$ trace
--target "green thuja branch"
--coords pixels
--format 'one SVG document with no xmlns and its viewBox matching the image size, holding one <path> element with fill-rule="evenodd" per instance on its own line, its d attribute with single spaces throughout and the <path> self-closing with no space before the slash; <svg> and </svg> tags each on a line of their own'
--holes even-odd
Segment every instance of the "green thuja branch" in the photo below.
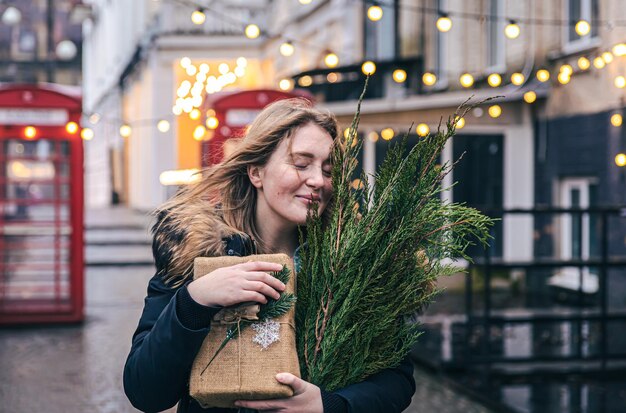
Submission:
<svg viewBox="0 0 626 413">
<path fill-rule="evenodd" d="M 374 176 L 376 185 L 373 195 L 367 185 L 367 176 L 360 176 L 365 188 L 351 189 L 360 141 L 353 145 L 360 118 L 362 93 L 345 145 L 336 145 L 332 154 L 332 177 L 334 196 L 330 219 L 324 224 L 315 209 L 311 210 L 306 229 L 301 235 L 308 248 L 302 249 L 298 291 L 299 302 L 296 311 L 297 344 L 303 378 L 330 391 L 355 383 L 386 368 L 398 365 L 410 350 L 420 334 L 418 324 L 410 321 L 418 311 L 428 304 L 436 293 L 435 284 L 437 277 L 452 274 L 460 270 L 443 259 L 466 257 L 466 248 L 473 243 L 487 244 L 492 220 L 475 210 L 464 205 L 444 201 L 441 196 L 443 178 L 454 168 L 454 163 L 437 164 L 446 142 L 455 134 L 456 121 L 474 106 L 465 102 L 434 134 L 420 139 L 414 147 L 408 148 L 408 133 L 390 150 Z"/>
</svg>

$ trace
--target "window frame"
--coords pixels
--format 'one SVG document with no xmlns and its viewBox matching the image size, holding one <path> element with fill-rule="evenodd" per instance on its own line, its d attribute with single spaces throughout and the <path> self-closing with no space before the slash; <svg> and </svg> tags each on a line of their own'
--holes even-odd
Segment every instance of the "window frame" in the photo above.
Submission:
<svg viewBox="0 0 626 413">
<path fill-rule="evenodd" d="M 485 65 L 487 73 L 499 73 L 501 74 L 506 72 L 506 48 L 504 31 L 505 27 L 505 4 L 504 0 L 490 0 L 487 4 L 488 6 L 487 15 L 491 16 L 492 7 L 495 3 L 497 6 L 497 14 L 495 20 L 487 19 L 486 29 L 485 46 L 487 52 Z M 492 60 L 493 54 L 492 49 L 493 38 L 496 42 L 496 58 Z"/>
<path fill-rule="evenodd" d="M 564 25 L 562 32 L 563 42 L 563 52 L 566 54 L 572 54 L 599 46 L 600 42 L 599 27 L 597 23 L 600 13 L 600 4 L 598 0 L 580 0 L 580 19 L 588 21 L 591 25 L 591 31 L 589 35 L 583 36 L 573 40 L 570 37 L 570 30 L 573 28 L 569 25 L 571 13 L 571 0 L 564 0 L 564 12 L 565 20 L 569 24 Z M 596 2 L 597 8 L 597 14 L 594 19 L 592 15 L 593 8 L 593 2 Z"/>
</svg>

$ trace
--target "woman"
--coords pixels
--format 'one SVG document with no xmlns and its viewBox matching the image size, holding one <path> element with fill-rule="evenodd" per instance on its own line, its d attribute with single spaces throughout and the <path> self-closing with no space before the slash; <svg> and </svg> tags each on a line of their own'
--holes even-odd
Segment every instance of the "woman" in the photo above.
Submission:
<svg viewBox="0 0 626 413">
<path fill-rule="evenodd" d="M 136 408 L 146 411 L 160 411 L 178 404 L 178 412 L 234 412 L 234 409 L 203 409 L 189 396 L 188 381 L 193 360 L 210 329 L 210 320 L 220 308 L 247 301 L 267 302 L 267 297 L 278 298 L 285 286 L 267 273 L 280 270 L 280 265 L 264 262 L 247 263 L 218 269 L 192 282 L 193 261 L 195 257 L 230 255 L 242 256 L 259 253 L 285 253 L 293 257 L 298 245 L 298 227 L 305 224 L 309 205 L 316 201 L 322 218 L 328 214 L 332 200 L 330 153 L 339 138 L 335 117 L 315 109 L 304 99 L 290 99 L 272 103 L 258 115 L 241 144 L 222 164 L 208 172 L 198 184 L 189 187 L 159 208 L 154 231 L 153 249 L 157 270 L 150 282 L 144 308 L 124 370 L 124 385 L 127 396 Z M 277 374 L 276 380 L 293 388 L 294 396 L 282 400 L 240 401 L 237 406 L 264 411 L 297 412 L 399 412 L 408 406 L 415 388 L 411 364 L 408 360 L 397 368 L 386 370 L 365 380 L 332 393 L 287 373 Z"/>
</svg>

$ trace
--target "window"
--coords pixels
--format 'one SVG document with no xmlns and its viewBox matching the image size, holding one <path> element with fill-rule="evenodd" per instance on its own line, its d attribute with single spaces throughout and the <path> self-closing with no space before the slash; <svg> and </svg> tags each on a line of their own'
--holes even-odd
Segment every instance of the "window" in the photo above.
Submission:
<svg viewBox="0 0 626 413">
<path fill-rule="evenodd" d="M 395 36 L 396 30 L 395 26 L 396 22 L 395 12 L 397 1 L 380 3 L 383 13 L 382 18 L 378 21 L 374 22 L 365 17 L 365 58 L 371 60 L 377 61 L 384 60 L 391 60 L 395 58 L 396 46 L 396 40 Z M 372 4 L 365 2 L 366 10 Z"/>
<path fill-rule="evenodd" d="M 565 3 L 565 15 L 566 21 L 570 23 L 564 27 L 565 35 L 565 46 L 564 48 L 566 52 L 574 52 L 578 50 L 593 46 L 598 36 L 599 0 L 567 0 Z M 575 24 L 580 20 L 584 20 L 590 23 L 591 27 L 591 32 L 585 36 L 580 36 L 576 33 Z"/>
<path fill-rule="evenodd" d="M 503 0 L 490 0 L 487 4 L 487 8 L 486 13 L 488 17 L 486 20 L 487 34 L 486 38 L 487 60 L 486 64 L 488 72 L 505 72 L 504 34 L 504 5 Z"/>
<path fill-rule="evenodd" d="M 572 259 L 576 258 L 587 259 L 598 252 L 598 244 L 597 233 L 593 230 L 596 226 L 596 216 L 592 214 L 563 214 L 561 218 L 561 258 L 566 259 Z M 597 188 L 596 180 L 592 178 L 566 178 L 561 182 L 560 195 L 560 203 L 563 208 L 575 208 L 586 209 L 596 204 Z"/>
<path fill-rule="evenodd" d="M 434 46 L 433 63 L 432 68 L 438 79 L 437 84 L 437 88 L 445 88 L 447 85 L 447 61 L 446 54 L 447 56 L 448 43 L 447 39 L 450 35 L 450 33 L 443 33 L 435 29 L 434 32 Z M 434 17 L 432 27 L 435 27 L 436 22 L 440 15 L 447 12 L 447 0 L 434 0 L 435 7 L 438 12 Z"/>
</svg>

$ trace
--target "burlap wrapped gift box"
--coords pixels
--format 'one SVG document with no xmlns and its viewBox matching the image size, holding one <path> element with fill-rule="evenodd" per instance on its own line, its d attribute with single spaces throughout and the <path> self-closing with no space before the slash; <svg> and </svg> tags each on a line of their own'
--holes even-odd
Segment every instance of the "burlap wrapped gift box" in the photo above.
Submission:
<svg viewBox="0 0 626 413">
<path fill-rule="evenodd" d="M 226 336 L 226 331 L 233 324 L 226 324 L 222 321 L 216 321 L 223 317 L 222 311 L 215 316 L 211 324 L 211 330 L 204 342 L 193 363 L 190 379 L 190 394 L 203 407 L 234 407 L 235 400 L 259 400 L 291 397 L 294 393 L 290 387 L 279 383 L 274 377 L 280 372 L 289 372 L 300 377 L 300 373 L 296 347 L 295 326 L 295 309 L 293 306 L 288 312 L 274 320 L 280 323 L 279 340 L 264 348 L 252 341 L 257 331 L 250 327 L 243 329 L 238 338 L 230 340 L 208 367 L 209 362 Z M 295 292 L 295 275 L 293 261 L 285 254 L 267 254 L 242 257 L 206 257 L 196 258 L 194 262 L 194 280 L 219 268 L 251 261 L 264 261 L 286 265 L 290 271 L 290 277 L 284 292 Z"/>
</svg>

